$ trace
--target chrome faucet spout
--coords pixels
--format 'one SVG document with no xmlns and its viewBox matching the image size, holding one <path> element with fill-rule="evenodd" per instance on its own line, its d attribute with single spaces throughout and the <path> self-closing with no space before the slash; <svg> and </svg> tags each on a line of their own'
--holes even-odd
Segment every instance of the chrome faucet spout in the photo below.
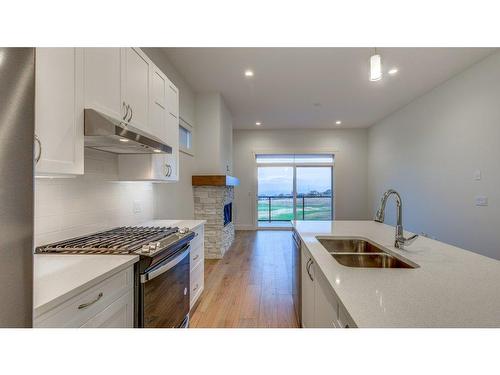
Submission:
<svg viewBox="0 0 500 375">
<path fill-rule="evenodd" d="M 398 192 L 392 189 L 388 189 L 382 196 L 380 206 L 375 216 L 374 220 L 377 222 L 383 223 L 385 218 L 385 214 L 386 204 L 389 197 L 393 195 L 395 196 L 397 209 L 397 218 L 395 238 L 395 248 L 403 249 L 405 245 L 411 244 L 419 235 L 414 235 L 408 238 L 404 238 L 404 231 L 402 222 L 403 210 L 402 199 Z"/>
</svg>

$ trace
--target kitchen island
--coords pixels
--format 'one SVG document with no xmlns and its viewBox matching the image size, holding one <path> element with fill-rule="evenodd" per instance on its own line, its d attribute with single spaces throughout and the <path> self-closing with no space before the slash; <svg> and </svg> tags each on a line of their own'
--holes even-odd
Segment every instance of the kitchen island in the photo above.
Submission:
<svg viewBox="0 0 500 375">
<path fill-rule="evenodd" d="M 316 279 L 325 280 L 328 296 L 337 301 L 339 310 L 346 314 L 347 326 L 367 327 L 500 327 L 500 294 L 497 289 L 500 284 L 500 261 L 485 257 L 463 249 L 421 236 L 403 251 L 394 247 L 395 227 L 371 221 L 292 221 L 293 227 L 300 237 L 302 245 L 302 253 L 310 254 L 311 260 L 315 265 L 316 274 Z M 366 239 L 384 249 L 408 260 L 419 266 L 413 269 L 399 268 L 358 268 L 341 265 L 328 252 L 316 237 L 347 238 Z M 304 290 L 303 292 L 302 309 L 304 314 Z"/>
</svg>

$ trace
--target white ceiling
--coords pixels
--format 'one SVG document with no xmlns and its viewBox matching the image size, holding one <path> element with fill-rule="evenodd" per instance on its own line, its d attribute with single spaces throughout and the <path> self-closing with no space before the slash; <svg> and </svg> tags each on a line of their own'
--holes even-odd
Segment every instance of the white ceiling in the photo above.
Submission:
<svg viewBox="0 0 500 375">
<path fill-rule="evenodd" d="M 384 76 L 383 81 L 373 82 L 368 81 L 369 57 L 374 50 L 370 48 L 165 48 L 167 56 L 196 92 L 220 91 L 233 115 L 234 129 L 256 129 L 255 122 L 260 121 L 263 129 L 316 128 L 332 128 L 336 120 L 342 120 L 342 127 L 368 127 L 493 52 L 492 48 L 382 48 L 378 50 L 382 57 Z M 244 71 L 249 68 L 254 71 L 254 78 L 244 78 Z M 400 72 L 394 76 L 389 76 L 386 71 L 395 66 Z"/>
</svg>

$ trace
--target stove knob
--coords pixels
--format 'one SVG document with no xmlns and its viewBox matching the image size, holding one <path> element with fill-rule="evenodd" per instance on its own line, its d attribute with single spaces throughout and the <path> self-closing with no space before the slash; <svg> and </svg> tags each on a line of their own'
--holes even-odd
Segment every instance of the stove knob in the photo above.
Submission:
<svg viewBox="0 0 500 375">
<path fill-rule="evenodd" d="M 149 246 L 150 251 L 155 251 L 157 248 L 157 246 L 155 242 L 151 242 L 150 241 Z"/>
<path fill-rule="evenodd" d="M 149 245 L 143 245 L 141 251 L 143 253 L 148 253 L 150 252 L 150 248 Z"/>
<path fill-rule="evenodd" d="M 161 243 L 160 242 L 156 242 L 156 247 L 157 251 L 161 246 Z"/>
<path fill-rule="evenodd" d="M 181 234 L 185 234 L 189 232 L 189 228 L 188 227 L 184 227 L 184 228 L 179 229 L 179 233 Z"/>
</svg>

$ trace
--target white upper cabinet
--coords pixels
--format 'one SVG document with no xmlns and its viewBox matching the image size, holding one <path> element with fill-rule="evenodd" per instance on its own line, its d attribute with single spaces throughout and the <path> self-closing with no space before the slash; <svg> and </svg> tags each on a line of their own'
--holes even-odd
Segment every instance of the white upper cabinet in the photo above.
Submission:
<svg viewBox="0 0 500 375">
<path fill-rule="evenodd" d="M 152 65 L 151 69 L 150 88 L 150 130 L 152 134 L 165 141 L 168 145 L 172 147 L 172 154 L 164 155 L 153 155 L 150 174 L 156 177 L 154 180 L 170 181 L 178 181 L 179 174 L 178 169 L 179 130 L 178 113 L 178 90 L 158 67 Z M 177 113 L 175 117 L 170 111 Z"/>
<path fill-rule="evenodd" d="M 122 119 L 141 130 L 149 133 L 149 73 L 151 61 L 138 48 L 85 48 L 85 108 L 92 108 L 118 119 Z"/>
<path fill-rule="evenodd" d="M 83 132 L 84 120 L 83 106 L 84 100 L 84 87 L 83 50 L 78 48 L 36 48 L 35 114 L 35 131 L 36 135 L 35 150 L 36 176 L 57 176 L 78 175 L 84 173 L 84 136 Z"/>
<path fill-rule="evenodd" d="M 126 108 L 124 91 L 123 87 L 124 67 L 122 60 L 123 49 L 117 48 L 84 48 L 85 68 L 85 107 L 98 110 L 112 117 L 119 119 L 123 119 L 127 113 Z"/>
<path fill-rule="evenodd" d="M 167 86 L 168 78 L 155 66 L 151 69 L 150 92 L 150 129 L 152 134 L 165 141 L 172 141 L 167 137 L 168 131 L 166 121 L 168 113 L 167 110 Z"/>
<path fill-rule="evenodd" d="M 167 105 L 169 113 L 176 118 L 180 117 L 179 116 L 179 92 L 177 88 L 172 82 L 168 81 L 167 100 Z"/>
<path fill-rule="evenodd" d="M 132 124 L 139 127 L 139 123 L 135 124 L 133 120 L 140 121 L 136 117 L 136 108 L 140 106 L 146 109 L 147 127 L 143 129 L 172 147 L 172 154 L 133 155 L 119 155 L 119 174 L 120 180 L 129 181 L 141 181 L 174 182 L 178 181 L 179 175 L 178 165 L 179 135 L 179 123 L 178 119 L 179 107 L 179 97 L 177 88 L 160 69 L 139 50 L 133 49 L 127 49 L 127 57 L 126 62 L 127 66 L 126 101 L 133 109 Z M 148 74 L 147 86 L 143 84 L 146 74 Z M 147 98 L 148 102 L 144 104 L 142 98 Z M 131 96 L 131 90 L 135 90 L 135 94 Z M 137 96 L 136 103 L 132 98 Z M 147 95 L 142 94 L 147 89 Z M 144 63 L 147 62 L 147 69 Z"/>
<path fill-rule="evenodd" d="M 166 155 L 167 163 L 170 169 L 168 180 L 173 181 L 178 181 L 179 177 L 179 92 L 176 86 L 167 78 L 167 106 L 166 125 L 167 131 L 166 135 L 167 143 L 172 146 L 172 154 Z"/>
<path fill-rule="evenodd" d="M 171 168 L 169 168 L 167 160 L 167 155 L 145 154 L 125 154 L 119 155 L 118 162 L 118 171 L 120 180 L 127 181 L 144 181 L 163 182 L 168 181 L 171 174 Z"/>
<path fill-rule="evenodd" d="M 124 84 L 125 90 L 125 102 L 129 105 L 130 111 L 127 120 L 134 126 L 138 128 L 149 132 L 149 102 L 150 66 L 152 63 L 140 49 L 134 48 L 124 48 L 125 58 L 125 67 Z"/>
<path fill-rule="evenodd" d="M 117 119 L 121 119 L 125 122 L 159 139 L 172 147 L 172 154 L 146 155 L 119 155 L 119 180 L 133 181 L 138 180 L 165 181 L 178 181 L 179 117 L 179 93 L 177 88 L 159 68 L 138 48 L 85 48 L 85 107 L 96 109 Z"/>
</svg>

